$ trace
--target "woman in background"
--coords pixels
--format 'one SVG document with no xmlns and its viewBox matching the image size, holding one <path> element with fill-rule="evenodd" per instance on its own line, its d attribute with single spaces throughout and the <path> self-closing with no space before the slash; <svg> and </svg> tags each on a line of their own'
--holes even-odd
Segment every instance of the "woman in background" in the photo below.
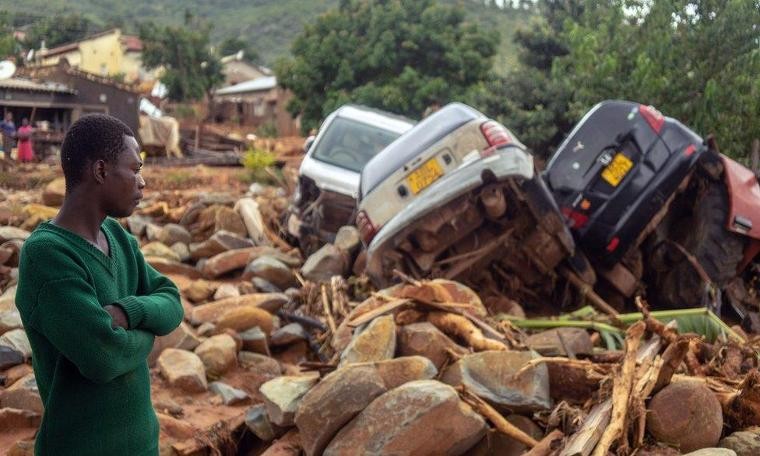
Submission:
<svg viewBox="0 0 760 456">
<path fill-rule="evenodd" d="M 22 126 L 17 130 L 18 146 L 18 160 L 21 162 L 31 162 L 34 156 L 31 137 L 32 135 L 32 129 L 27 118 L 22 118 Z"/>
</svg>

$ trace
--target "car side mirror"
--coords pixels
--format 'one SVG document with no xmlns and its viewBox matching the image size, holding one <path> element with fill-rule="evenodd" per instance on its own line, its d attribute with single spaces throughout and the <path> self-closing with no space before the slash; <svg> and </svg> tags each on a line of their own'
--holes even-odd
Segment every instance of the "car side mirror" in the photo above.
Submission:
<svg viewBox="0 0 760 456">
<path fill-rule="evenodd" d="M 308 152 L 312 145 L 315 139 L 315 135 L 311 135 L 306 138 L 303 148 L 304 152 L 304 153 L 308 153 Z"/>
</svg>

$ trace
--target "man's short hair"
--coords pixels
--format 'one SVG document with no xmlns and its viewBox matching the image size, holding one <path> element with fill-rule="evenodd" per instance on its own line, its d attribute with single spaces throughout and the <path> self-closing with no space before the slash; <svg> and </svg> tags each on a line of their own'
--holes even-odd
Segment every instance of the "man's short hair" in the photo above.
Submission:
<svg viewBox="0 0 760 456">
<path fill-rule="evenodd" d="M 87 166 L 98 160 L 103 160 L 107 162 L 115 162 L 125 147 L 124 136 L 134 137 L 132 130 L 119 119 L 105 114 L 89 114 L 82 117 L 72 124 L 65 136 L 61 151 L 61 161 L 67 189 L 73 188 L 81 182 Z"/>
</svg>

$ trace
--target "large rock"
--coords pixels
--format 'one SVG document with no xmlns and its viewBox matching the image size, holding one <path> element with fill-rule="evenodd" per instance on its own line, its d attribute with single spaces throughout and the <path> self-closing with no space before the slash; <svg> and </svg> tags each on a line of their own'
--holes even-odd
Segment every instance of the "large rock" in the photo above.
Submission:
<svg viewBox="0 0 760 456">
<path fill-rule="evenodd" d="M 174 224 L 170 223 L 163 226 L 160 233 L 158 235 L 158 240 L 168 246 L 172 245 L 178 242 L 190 244 L 192 240 L 192 236 L 184 227 L 178 224 Z"/>
<path fill-rule="evenodd" d="M 195 353 L 185 350 L 169 348 L 163 351 L 157 360 L 157 364 L 161 373 L 173 387 L 176 387 L 190 393 L 196 393 L 206 391 L 207 387 L 207 383 L 205 369 L 203 362 Z"/>
<path fill-rule="evenodd" d="M 210 378 L 220 378 L 223 374 L 237 365 L 237 345 L 233 337 L 228 334 L 220 334 L 209 338 L 196 347 L 195 352 L 202 361 L 207 373 Z"/>
<path fill-rule="evenodd" d="M 465 348 L 457 344 L 432 324 L 428 322 L 422 322 L 420 323 L 415 323 L 401 327 L 398 334 L 398 353 L 402 356 L 409 356 L 418 355 L 423 356 L 431 360 L 436 367 L 440 369 L 445 364 L 450 360 L 449 350 L 461 356 L 469 352 Z"/>
<path fill-rule="evenodd" d="M 25 205 L 22 211 L 27 218 L 27 220 L 36 219 L 40 221 L 44 221 L 49 220 L 55 217 L 58 213 L 59 209 L 55 207 L 50 207 L 46 205 L 36 204 L 33 203 Z"/>
<path fill-rule="evenodd" d="M 205 304 L 196 306 L 189 315 L 190 322 L 194 325 L 199 325 L 207 322 L 216 323 L 219 318 L 226 312 L 236 308 L 251 306 L 259 307 L 272 313 L 277 311 L 282 305 L 289 301 L 286 295 L 278 293 L 254 293 L 232 298 L 229 298 Z"/>
<path fill-rule="evenodd" d="M 341 276 L 347 271 L 348 265 L 348 258 L 346 254 L 334 245 L 330 244 L 326 244 L 307 259 L 301 269 L 301 273 L 305 279 L 315 282 L 324 282 L 329 281 L 332 277 L 337 275 Z"/>
<path fill-rule="evenodd" d="M 722 409 L 720 403 L 710 389 L 701 382 L 687 381 L 672 382 L 653 397 L 648 406 L 647 423 L 647 430 L 658 440 L 676 446 L 683 452 L 689 452 L 704 448 L 717 446 L 722 432 L 723 422 Z"/>
<path fill-rule="evenodd" d="M 227 231 L 243 237 L 247 235 L 247 229 L 240 215 L 233 209 L 229 207 L 223 207 L 216 211 L 214 232 L 223 231 Z"/>
<path fill-rule="evenodd" d="M 381 377 L 373 366 L 361 366 L 342 368 L 328 375 L 304 396 L 295 415 L 295 423 L 300 432 L 302 445 L 307 455 L 311 456 L 321 454 L 329 442 L 341 428 L 369 405 L 374 399 L 382 394 L 387 390 Z"/>
<path fill-rule="evenodd" d="M 486 430 L 486 425 L 482 417 L 473 411 L 470 406 L 461 401 L 456 391 L 450 386 L 431 380 L 422 380 L 405 384 L 378 397 L 336 435 L 324 452 L 324 456 L 348 454 L 392 454 L 396 455 L 439 454 L 463 454 L 482 438 Z"/>
<path fill-rule="evenodd" d="M 194 243 L 189 245 L 191 258 L 196 259 L 205 258 L 209 258 L 229 250 L 248 248 L 255 246 L 251 240 L 228 231 L 218 231 L 205 241 L 200 243 Z"/>
<path fill-rule="evenodd" d="M 579 354 L 590 354 L 593 350 L 593 344 L 587 330 L 580 328 L 558 328 L 537 333 L 530 336 L 526 339 L 525 343 L 528 347 L 544 356 L 569 356 Z"/>
<path fill-rule="evenodd" d="M 264 404 L 257 404 L 246 411 L 245 418 L 245 423 L 249 430 L 261 440 L 265 442 L 271 442 L 276 436 L 276 429 L 270 422 L 266 412 L 266 408 Z"/>
<path fill-rule="evenodd" d="M 0 336 L 0 346 L 4 346 L 12 349 L 22 354 L 27 359 L 31 358 L 32 354 L 32 350 L 27 336 L 24 330 L 19 328 L 7 332 Z"/>
<path fill-rule="evenodd" d="M 404 384 L 412 381 L 434 379 L 439 372 L 429 359 L 419 356 L 406 356 L 387 360 L 371 363 L 377 370 L 387 389 L 392 389 Z M 355 364 L 356 367 L 364 366 L 364 364 Z"/>
<path fill-rule="evenodd" d="M 14 285 L 7 288 L 0 297 L 0 312 L 11 311 L 17 311 L 15 303 L 15 297 L 17 286 L 18 285 Z"/>
<path fill-rule="evenodd" d="M 63 203 L 66 191 L 65 182 L 65 178 L 60 177 L 55 179 L 46 185 L 43 191 L 42 196 L 43 203 L 47 206 L 53 206 L 60 207 Z"/>
<path fill-rule="evenodd" d="M 262 256 L 249 263 L 244 272 L 243 278 L 254 277 L 259 277 L 275 285 L 280 289 L 286 289 L 292 286 L 296 285 L 296 280 L 294 275 L 290 268 L 277 259 L 267 256 Z"/>
<path fill-rule="evenodd" d="M 258 353 L 246 351 L 241 351 L 238 355 L 238 359 L 241 366 L 248 371 L 267 377 L 272 378 L 282 375 L 283 371 L 278 361 L 268 356 Z"/>
<path fill-rule="evenodd" d="M 39 414 L 43 413 L 43 406 L 33 372 L 14 382 L 9 388 L 0 393 L 0 408 L 9 407 L 24 410 L 29 410 Z"/>
<path fill-rule="evenodd" d="M 253 248 L 245 248 L 227 251 L 214 256 L 208 259 L 203 266 L 202 271 L 204 277 L 211 279 L 215 278 L 232 271 L 245 268 L 248 263 L 248 260 Z"/>
<path fill-rule="evenodd" d="M 267 356 L 269 356 L 270 352 L 266 334 L 262 329 L 256 326 L 239 333 L 240 338 L 241 337 L 243 349 L 249 351 Z"/>
<path fill-rule="evenodd" d="M 355 335 L 347 347 L 341 355 L 340 366 L 352 363 L 379 361 L 393 358 L 396 348 L 396 326 L 392 315 L 387 315 L 373 319 L 364 330 Z"/>
<path fill-rule="evenodd" d="M 267 311 L 253 305 L 234 308 L 229 310 L 222 314 L 216 322 L 217 329 L 222 329 L 229 328 L 239 332 L 254 327 L 260 327 L 266 334 L 270 333 L 273 327 L 273 316 Z"/>
<path fill-rule="evenodd" d="M 191 259 L 188 245 L 184 243 L 179 242 L 170 246 L 170 248 L 178 257 L 180 262 L 185 262 Z"/>
<path fill-rule="evenodd" d="M 272 346 L 277 347 L 286 346 L 299 341 L 307 340 L 307 334 L 304 328 L 299 323 L 290 323 L 278 329 L 271 334 L 271 342 Z"/>
<path fill-rule="evenodd" d="M 168 348 L 173 348 L 191 351 L 195 349 L 201 342 L 190 326 L 183 321 L 177 328 L 168 335 L 156 337 L 153 348 L 148 358 L 149 365 L 154 365 L 156 361 L 163 351 Z"/>
<path fill-rule="evenodd" d="M 24 355 L 18 351 L 12 348 L 4 346 L 0 346 L 0 372 L 11 367 L 21 364 L 25 361 Z"/>
<path fill-rule="evenodd" d="M 213 297 L 214 300 L 219 300 L 229 298 L 237 297 L 241 295 L 239 288 L 235 285 L 230 283 L 224 283 L 219 286 L 216 290 Z"/>
<path fill-rule="evenodd" d="M 193 280 L 187 287 L 182 290 L 185 296 L 194 303 L 197 303 L 205 301 L 213 295 L 215 291 L 215 285 L 203 279 L 196 280 Z"/>
<path fill-rule="evenodd" d="M 0 244 L 12 240 L 26 240 L 30 236 L 30 232 L 16 227 L 10 226 L 2 226 L 0 229 Z"/>
<path fill-rule="evenodd" d="M 148 223 L 145 227 L 145 235 L 148 240 L 152 242 L 155 241 L 160 241 L 163 232 L 163 228 L 159 225 L 152 223 Z"/>
<path fill-rule="evenodd" d="M 6 311 L 0 311 L 0 335 L 1 335 L 11 330 L 21 328 L 22 324 L 21 318 L 19 312 L 14 310 L 10 310 Z"/>
<path fill-rule="evenodd" d="M 297 250 L 294 250 L 288 253 L 284 253 L 275 247 L 267 246 L 258 246 L 251 254 L 248 260 L 252 262 L 258 258 L 263 257 L 270 257 L 279 261 L 289 267 L 295 268 L 301 265 L 302 261 Z"/>
<path fill-rule="evenodd" d="M 234 208 L 241 216 L 245 225 L 249 236 L 256 245 L 265 245 L 269 244 L 266 234 L 266 228 L 257 202 L 251 198 L 242 198 L 236 203 Z"/>
<path fill-rule="evenodd" d="M 273 379 L 263 384 L 260 389 L 270 422 L 280 426 L 293 426 L 295 414 L 304 395 L 316 384 L 319 379 L 318 373 L 314 375 L 284 376 Z"/>
<path fill-rule="evenodd" d="M 344 226 L 339 229 L 336 235 L 334 242 L 335 247 L 350 255 L 356 254 L 361 245 L 361 239 L 360 234 L 357 228 L 349 225 L 350 226 Z"/>
<path fill-rule="evenodd" d="M 757 427 L 735 432 L 724 438 L 719 443 L 719 447 L 730 449 L 736 452 L 737 456 L 751 456 L 760 455 L 760 428 Z"/>
<path fill-rule="evenodd" d="M 469 391 L 486 400 L 500 409 L 518 412 L 532 412 L 550 409 L 552 403 L 550 396 L 548 369 L 544 363 L 531 367 L 516 377 L 514 375 L 529 361 L 538 356 L 534 351 L 484 351 L 465 356 L 447 368 L 442 377 L 442 381 L 453 386 L 464 385 Z"/>
<path fill-rule="evenodd" d="M 148 225 L 152 222 L 152 219 L 149 217 L 137 214 L 133 214 L 127 218 L 127 225 L 131 234 L 138 238 L 138 239 L 144 235 Z"/>
<path fill-rule="evenodd" d="M 41 423 L 41 415 L 32 411 L 8 407 L 0 409 L 0 428 L 7 432 L 23 428 L 38 428 Z"/>
<path fill-rule="evenodd" d="M 687 453 L 682 456 L 737 456 L 737 453 L 733 450 L 728 449 L 724 448 L 702 448 L 702 449 Z"/>
<path fill-rule="evenodd" d="M 180 262 L 181 259 L 177 253 L 169 247 L 162 243 L 157 241 L 156 241 L 145 244 L 140 249 L 144 256 L 149 257 L 157 257 L 166 259 L 171 261 Z"/>
<path fill-rule="evenodd" d="M 183 275 L 191 279 L 197 279 L 201 278 L 201 272 L 191 266 L 175 261 L 160 257 L 150 257 L 146 256 L 145 258 L 146 262 L 159 272 L 166 275 L 171 274 Z"/>
</svg>

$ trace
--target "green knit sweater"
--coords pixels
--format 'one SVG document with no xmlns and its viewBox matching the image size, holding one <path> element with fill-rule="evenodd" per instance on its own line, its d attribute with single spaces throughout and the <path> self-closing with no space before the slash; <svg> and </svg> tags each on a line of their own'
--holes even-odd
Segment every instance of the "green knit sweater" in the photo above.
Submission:
<svg viewBox="0 0 760 456">
<path fill-rule="evenodd" d="M 33 366 L 44 409 L 42 423 L 36 438 L 35 451 L 36 455 L 158 455 L 158 422 L 150 400 L 150 379 L 147 358 L 152 349 L 155 336 L 168 334 L 181 323 L 183 312 L 176 285 L 146 264 L 135 239 L 122 228 L 116 220 L 106 218 L 101 227 L 109 243 L 110 255 L 106 255 L 81 237 L 49 222 L 41 224 L 24 244 L 21 252 L 16 302 L 33 351 Z M 103 307 L 110 304 L 120 305 L 127 315 L 130 329 L 112 328 L 111 316 Z"/>
</svg>

